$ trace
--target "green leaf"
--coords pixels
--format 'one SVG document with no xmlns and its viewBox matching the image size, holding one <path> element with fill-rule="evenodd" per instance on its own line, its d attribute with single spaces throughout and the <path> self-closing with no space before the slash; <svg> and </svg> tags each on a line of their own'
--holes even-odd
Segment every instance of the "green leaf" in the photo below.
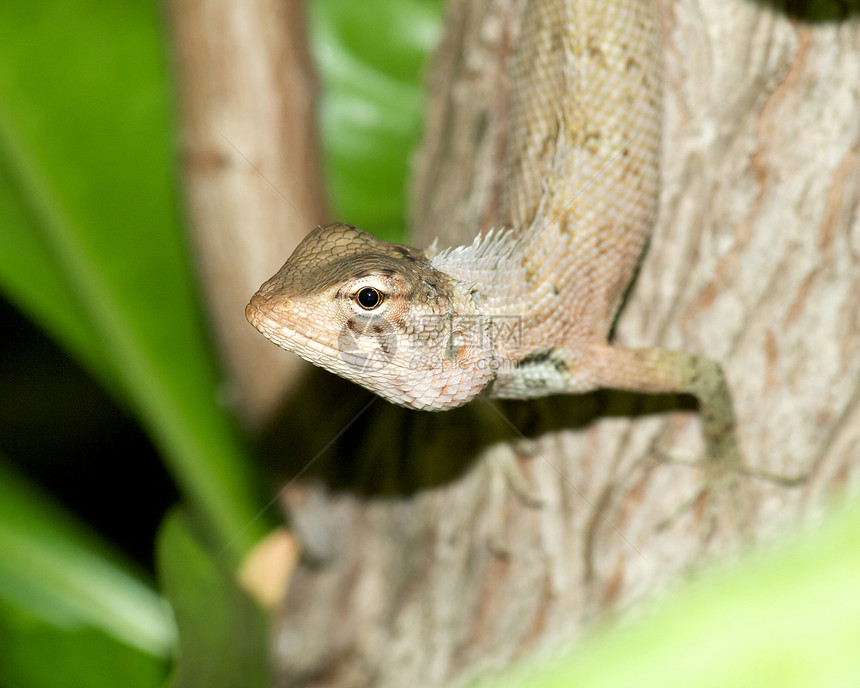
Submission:
<svg viewBox="0 0 860 688">
<path fill-rule="evenodd" d="M 269 647 L 268 636 L 269 620 L 262 610 L 237 586 L 233 572 L 224 562 L 205 548 L 196 529 L 184 512 L 174 512 L 165 522 L 158 542 L 158 560 L 162 586 L 173 606 L 179 630 L 179 661 L 171 688 L 263 688 L 269 685 Z"/>
<path fill-rule="evenodd" d="M 50 1 L 4 0 L 0 5 L 0 195 L 0 288 L 21 308 L 78 357 L 121 400 L 133 409 L 159 445 L 180 488 L 204 516 L 215 542 L 227 543 L 251 522 L 258 506 L 248 457 L 233 427 L 232 417 L 217 403 L 218 374 L 199 307 L 177 211 L 165 48 L 160 3 L 105 3 L 94 0 Z M 237 542 L 237 556 L 262 532 L 256 525 Z"/>
<path fill-rule="evenodd" d="M 165 664 L 140 650 L 121 643 L 103 631 L 88 627 L 57 627 L 34 620 L 16 609 L 8 609 L 0 602 L 0 672 L 0 685 L 18 688 L 107 688 L 156 688 L 163 685 L 166 669 Z"/>
<path fill-rule="evenodd" d="M 167 605 L 126 562 L 67 513 L 52 505 L 0 462 L 0 639 L 0 684 L 20 686 L 159 686 L 175 642 L 175 630 Z"/>
<path fill-rule="evenodd" d="M 404 233 L 405 196 L 410 157 L 420 135 L 424 105 L 423 71 L 429 51 L 435 46 L 441 32 L 441 3 L 437 0 L 369 0 L 359 3 L 349 0 L 318 0 L 309 4 L 314 32 L 313 47 L 324 85 L 321 113 L 323 144 L 329 183 L 339 217 L 389 239 L 402 241 Z"/>
</svg>

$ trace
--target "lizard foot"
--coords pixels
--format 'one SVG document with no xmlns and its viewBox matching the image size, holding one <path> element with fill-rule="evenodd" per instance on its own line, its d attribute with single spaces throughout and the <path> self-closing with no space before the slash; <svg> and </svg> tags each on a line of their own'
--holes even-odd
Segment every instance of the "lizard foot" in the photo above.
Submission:
<svg viewBox="0 0 860 688">
<path fill-rule="evenodd" d="M 674 453 L 662 456 L 660 462 L 701 468 L 704 473 L 703 484 L 690 499 L 686 501 L 658 524 L 658 531 L 665 531 L 671 528 L 683 517 L 691 512 L 698 513 L 702 526 L 701 546 L 703 550 L 718 536 L 749 542 L 752 538 L 753 513 L 756 509 L 749 478 L 760 480 L 785 488 L 799 487 L 807 481 L 807 475 L 787 476 L 748 467 L 736 443 L 732 442 L 732 446 L 723 448 L 722 452 L 716 453 L 711 449 L 704 458 L 692 459 Z"/>
</svg>

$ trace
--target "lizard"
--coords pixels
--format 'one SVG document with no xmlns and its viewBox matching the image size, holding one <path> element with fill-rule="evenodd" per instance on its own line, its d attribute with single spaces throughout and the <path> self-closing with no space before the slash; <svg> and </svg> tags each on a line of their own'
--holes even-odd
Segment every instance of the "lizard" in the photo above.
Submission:
<svg viewBox="0 0 860 688">
<path fill-rule="evenodd" d="M 440 250 L 435 244 L 424 250 L 385 241 L 344 222 L 312 229 L 277 273 L 261 286 L 245 309 L 247 320 L 271 341 L 313 363 L 365 387 L 393 403 L 419 410 L 442 411 L 465 404 L 481 393 L 498 398 L 525 399 L 608 388 L 643 393 L 688 393 L 698 400 L 707 466 L 722 471 L 742 463 L 731 396 L 721 364 L 703 355 L 660 348 L 627 348 L 610 342 L 612 326 L 648 242 L 657 212 L 662 130 L 662 65 L 656 14 L 651 0 L 528 0 L 509 72 L 512 86 L 506 156 L 505 228 L 477 236 L 471 244 Z"/>
</svg>

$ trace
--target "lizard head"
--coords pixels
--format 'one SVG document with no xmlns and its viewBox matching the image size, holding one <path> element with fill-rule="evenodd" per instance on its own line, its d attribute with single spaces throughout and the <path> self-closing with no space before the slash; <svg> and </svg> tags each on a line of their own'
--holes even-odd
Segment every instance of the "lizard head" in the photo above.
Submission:
<svg viewBox="0 0 860 688">
<path fill-rule="evenodd" d="M 246 319 L 271 341 L 313 363 L 372 390 L 389 401 L 415 409 L 444 410 L 465 404 L 493 379 L 492 350 L 482 329 L 486 326 L 474 304 L 468 287 L 433 267 L 426 252 L 379 239 L 348 224 L 334 224 L 316 228 L 305 237 L 281 269 L 260 287 L 246 308 Z"/>
</svg>

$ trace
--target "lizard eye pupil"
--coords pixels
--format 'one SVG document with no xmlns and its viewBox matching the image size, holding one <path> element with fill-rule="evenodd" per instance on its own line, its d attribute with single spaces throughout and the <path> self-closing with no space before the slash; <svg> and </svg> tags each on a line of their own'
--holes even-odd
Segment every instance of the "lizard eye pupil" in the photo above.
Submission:
<svg viewBox="0 0 860 688">
<path fill-rule="evenodd" d="M 370 287 L 364 287 L 357 292 L 356 299 L 361 307 L 366 310 L 371 310 L 377 308 L 382 303 L 383 297 L 381 293 L 377 289 Z"/>
</svg>

